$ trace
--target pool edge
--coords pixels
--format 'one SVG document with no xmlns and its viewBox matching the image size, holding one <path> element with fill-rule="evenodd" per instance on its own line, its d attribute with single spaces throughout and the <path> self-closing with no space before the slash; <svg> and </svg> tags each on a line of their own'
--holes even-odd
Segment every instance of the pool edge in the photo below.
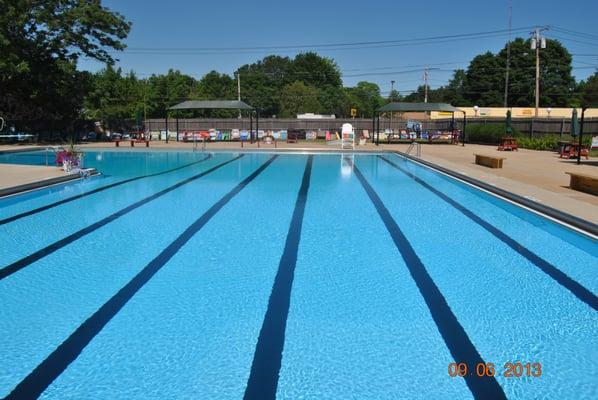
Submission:
<svg viewBox="0 0 598 400">
<path fill-rule="evenodd" d="M 437 171 L 503 199 L 522 207 L 526 208 L 542 216 L 550 219 L 567 227 L 572 228 L 594 238 L 598 237 L 598 225 L 557 209 L 534 201 L 509 191 L 468 176 L 431 162 L 413 156 L 399 151 L 390 151 L 390 152 Z"/>
<path fill-rule="evenodd" d="M 14 195 L 17 195 L 36 190 L 70 182 L 75 180 L 84 179 L 84 177 L 78 174 L 69 174 L 67 175 L 61 176 L 23 184 L 2 189 L 0 189 L 0 200 Z M 89 177 L 99 175 L 99 172 L 94 168 L 84 170 L 89 172 Z"/>
</svg>

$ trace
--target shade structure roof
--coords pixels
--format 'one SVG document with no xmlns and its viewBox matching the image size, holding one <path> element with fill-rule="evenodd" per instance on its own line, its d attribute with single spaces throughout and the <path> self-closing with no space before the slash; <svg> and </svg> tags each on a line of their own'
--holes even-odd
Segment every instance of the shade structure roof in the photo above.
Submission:
<svg viewBox="0 0 598 400">
<path fill-rule="evenodd" d="M 420 103 L 398 102 L 394 102 L 386 104 L 378 109 L 379 112 L 387 112 L 391 111 L 406 112 L 422 112 L 429 111 L 452 112 L 461 112 L 463 111 L 449 104 L 445 103 Z"/>
<path fill-rule="evenodd" d="M 199 109 L 230 109 L 251 110 L 254 108 L 247 104 L 242 101 L 232 100 L 201 100 L 197 101 L 193 101 L 185 101 L 181 103 L 175 105 L 169 108 L 169 110 L 176 110 Z"/>
</svg>

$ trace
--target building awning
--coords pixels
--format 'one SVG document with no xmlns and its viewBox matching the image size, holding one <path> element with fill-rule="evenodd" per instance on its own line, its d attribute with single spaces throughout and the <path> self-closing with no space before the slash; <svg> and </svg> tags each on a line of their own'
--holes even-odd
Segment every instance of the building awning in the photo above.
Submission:
<svg viewBox="0 0 598 400">
<path fill-rule="evenodd" d="M 170 110 L 177 110 L 200 109 L 229 109 L 250 110 L 254 108 L 247 104 L 242 101 L 232 100 L 194 100 L 192 101 L 185 101 L 168 108 Z"/>
<path fill-rule="evenodd" d="M 428 112 L 432 111 L 449 112 L 461 112 L 463 111 L 449 104 L 445 103 L 420 103 L 398 102 L 393 102 L 385 105 L 379 108 L 377 112 L 389 112 L 393 111 L 400 112 Z"/>
</svg>

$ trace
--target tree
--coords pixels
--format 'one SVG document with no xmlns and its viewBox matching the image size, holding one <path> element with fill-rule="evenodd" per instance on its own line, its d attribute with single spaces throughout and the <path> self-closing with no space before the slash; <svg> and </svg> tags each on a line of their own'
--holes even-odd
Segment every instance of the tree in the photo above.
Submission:
<svg viewBox="0 0 598 400">
<path fill-rule="evenodd" d="M 390 93 L 389 94 L 387 101 L 390 102 L 399 102 L 403 99 L 402 98 L 400 94 L 396 89 L 392 89 Z"/>
<path fill-rule="evenodd" d="M 131 25 L 120 15 L 102 6 L 99 1 L 59 0 L 36 1 L 32 0 L 3 2 L 0 23 L 0 107 L 9 119 L 70 119 L 79 115 L 82 110 L 83 94 L 88 88 L 89 74 L 76 71 L 76 62 L 81 55 L 110 63 L 114 61 L 109 52 L 110 49 L 120 50 L 124 48 L 123 40 L 128 34 Z"/>
<path fill-rule="evenodd" d="M 315 87 L 306 85 L 302 81 L 297 81 L 285 86 L 282 91 L 281 100 L 281 115 L 284 117 L 294 117 L 298 114 L 307 112 L 318 113 L 321 106 L 318 99 L 318 91 Z"/>
<path fill-rule="evenodd" d="M 147 117 L 159 118 L 164 117 L 168 108 L 176 104 L 189 99 L 195 90 L 196 82 L 194 78 L 183 74 L 179 71 L 170 69 L 166 75 L 152 75 L 147 82 L 147 93 L 145 97 L 147 100 Z M 177 111 L 179 117 L 192 116 L 192 111 Z"/>
<path fill-rule="evenodd" d="M 120 68 L 115 70 L 112 66 L 107 65 L 106 68 L 93 75 L 92 84 L 85 102 L 86 117 L 96 120 L 102 120 L 108 128 L 120 128 L 123 120 L 131 119 L 135 118 L 136 114 L 143 111 L 144 107 L 144 82 L 137 79 L 136 75 L 132 71 L 124 77 Z"/>
<path fill-rule="evenodd" d="M 467 99 L 465 91 L 465 86 L 466 74 L 463 69 L 458 69 L 454 71 L 453 76 L 449 82 L 447 86 L 439 88 L 438 90 L 441 94 L 440 96 L 442 100 L 440 101 L 454 105 L 466 106 L 471 104 Z"/>
<path fill-rule="evenodd" d="M 192 91 L 193 91 L 192 96 L 194 98 L 205 100 L 236 100 L 236 84 L 234 79 L 228 75 L 219 73 L 215 71 L 212 71 L 205 75 L 204 75 Z M 228 118 L 236 116 L 239 111 L 214 109 L 216 110 L 197 110 L 196 114 L 217 118 Z"/>
<path fill-rule="evenodd" d="M 540 50 L 540 106 L 558 106 L 565 107 L 569 106 L 571 96 L 575 89 L 575 81 L 572 75 L 572 57 L 566 48 L 557 40 L 547 39 L 546 48 Z M 528 107 L 535 105 L 535 50 L 531 49 L 530 40 L 525 40 L 517 37 L 511 44 L 509 91 L 508 105 Z M 506 47 L 497 55 L 501 65 L 506 65 Z M 502 87 L 504 91 L 504 81 Z"/>
<path fill-rule="evenodd" d="M 292 62 L 291 73 L 294 81 L 302 81 L 306 84 L 316 87 L 322 87 L 326 86 L 341 87 L 342 83 L 340 71 L 334 60 L 320 56 L 312 52 L 298 54 Z"/>
<path fill-rule="evenodd" d="M 280 115 L 280 94 L 284 86 L 292 82 L 291 75 L 291 71 L 292 60 L 287 57 L 276 56 L 272 55 L 264 58 L 256 63 L 243 65 L 234 74 L 240 74 L 242 99 L 251 105 L 260 108 L 260 113 L 265 116 L 276 115 Z"/>
<path fill-rule="evenodd" d="M 374 83 L 363 81 L 359 81 L 355 87 L 347 89 L 351 95 L 352 102 L 351 106 L 357 109 L 359 116 L 368 118 L 372 117 L 374 113 L 382 104 L 382 99 L 380 93 L 380 87 Z"/>
<path fill-rule="evenodd" d="M 504 68 L 497 57 L 490 52 L 476 56 L 471 62 L 465 74 L 464 85 L 464 92 L 470 102 L 479 106 L 500 106 L 503 104 L 504 82 Z"/>
<path fill-rule="evenodd" d="M 581 83 L 581 98 L 580 105 L 586 107 L 598 107 L 598 70 L 593 75 L 589 77 L 586 81 Z"/>
<path fill-rule="evenodd" d="M 338 116 L 339 117 L 345 117 L 349 116 L 352 105 L 351 97 L 346 89 L 332 86 L 327 86 L 323 88 L 317 89 L 318 96 L 318 100 L 320 104 L 319 113 Z"/>
</svg>

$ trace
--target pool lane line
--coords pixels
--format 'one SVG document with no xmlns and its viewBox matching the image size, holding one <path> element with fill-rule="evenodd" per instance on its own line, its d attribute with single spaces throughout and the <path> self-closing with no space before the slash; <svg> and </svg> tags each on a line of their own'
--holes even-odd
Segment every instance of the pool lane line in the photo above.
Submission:
<svg viewBox="0 0 598 400">
<path fill-rule="evenodd" d="M 214 204 L 189 226 L 159 254 L 151 261 L 124 286 L 85 321 L 63 342 L 43 361 L 18 384 L 5 399 L 27 399 L 39 397 L 46 389 L 80 354 L 93 339 L 144 285 L 148 283 L 157 272 L 198 232 L 234 197 L 268 167 L 279 155 L 274 155 Z"/>
<path fill-rule="evenodd" d="M 401 255 L 426 304 L 437 327 L 456 363 L 465 363 L 471 369 L 479 363 L 486 364 L 448 304 L 442 293 L 429 274 L 425 266 L 411 245 L 409 241 L 378 195 L 355 164 L 353 169 L 356 176 L 372 202 Z M 464 376 L 466 384 L 476 399 L 506 399 L 505 393 L 494 377 L 479 377 L 475 374 Z"/>
<path fill-rule="evenodd" d="M 237 160 L 245 155 L 241 154 L 240 155 L 217 165 L 207 170 L 193 176 L 185 179 L 156 193 L 138 201 L 98 221 L 51 244 L 0 269 L 0 280 L 1 280 L 56 251 L 115 220 L 140 207 L 184 185 L 196 180 L 217 170 L 232 162 Z"/>
<path fill-rule="evenodd" d="M 286 327 L 290 303 L 291 292 L 293 283 L 304 214 L 310 182 L 313 160 L 313 155 L 309 155 L 307 161 L 288 232 L 284 249 L 270 295 L 267 309 L 259 335 L 244 396 L 246 400 L 258 400 L 275 399 L 278 383 L 285 338 Z"/>
<path fill-rule="evenodd" d="M 211 158 L 212 154 L 209 154 L 201 160 L 190 163 L 168 170 L 152 174 L 143 175 L 117 182 L 94 189 L 59 201 L 52 203 L 9 217 L 0 220 L 0 226 L 14 221 L 55 207 L 96 193 L 115 187 L 138 180 L 146 178 L 153 177 L 165 174 L 189 167 L 205 161 Z"/>
<path fill-rule="evenodd" d="M 505 233 L 466 208 L 462 205 L 445 194 L 436 189 L 426 182 L 409 171 L 382 156 L 377 156 L 391 166 L 405 174 L 452 206 L 474 222 L 486 230 L 537 267 L 543 272 L 563 287 L 569 291 L 580 300 L 595 310 L 598 310 L 598 297 L 589 290 L 559 269 L 530 250 Z"/>
</svg>

